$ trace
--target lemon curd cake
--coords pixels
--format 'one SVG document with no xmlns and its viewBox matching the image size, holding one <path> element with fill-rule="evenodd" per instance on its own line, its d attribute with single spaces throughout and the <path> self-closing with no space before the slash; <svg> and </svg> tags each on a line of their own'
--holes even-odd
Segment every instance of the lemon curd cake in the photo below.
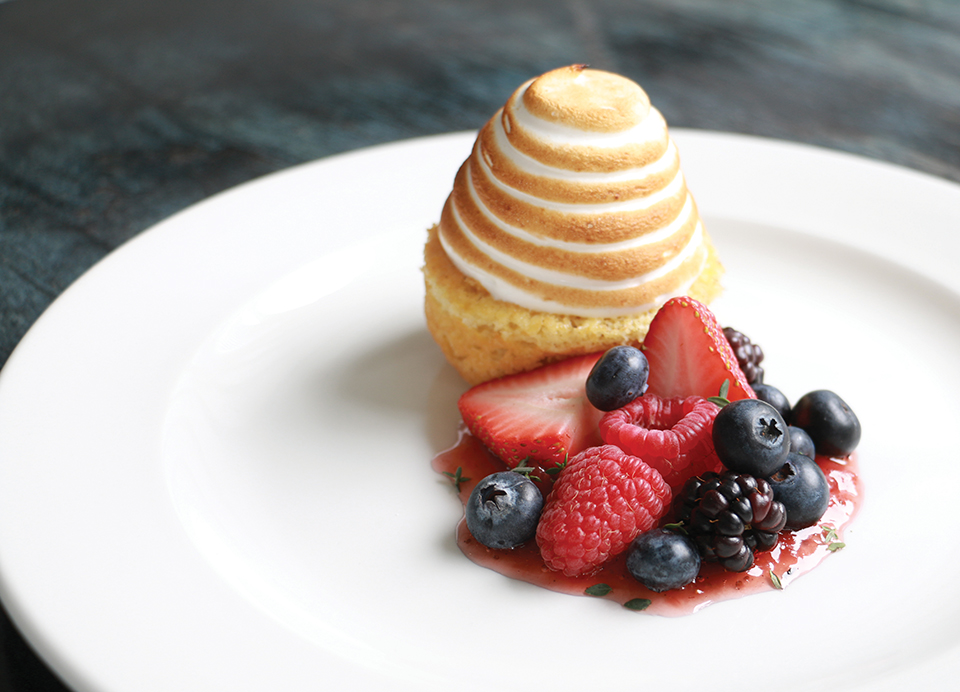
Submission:
<svg viewBox="0 0 960 692">
<path fill-rule="evenodd" d="M 664 119 L 638 84 L 622 76 L 577 65 L 555 69 L 520 86 L 479 132 L 471 154 L 460 168 L 437 225 L 430 229 L 425 249 L 425 310 L 428 328 L 449 361 L 471 385 L 526 370 L 570 356 L 601 351 L 615 345 L 641 342 L 658 307 L 671 297 L 686 294 L 707 304 L 719 294 L 722 271 L 680 168 L 679 156 Z"/>
</svg>

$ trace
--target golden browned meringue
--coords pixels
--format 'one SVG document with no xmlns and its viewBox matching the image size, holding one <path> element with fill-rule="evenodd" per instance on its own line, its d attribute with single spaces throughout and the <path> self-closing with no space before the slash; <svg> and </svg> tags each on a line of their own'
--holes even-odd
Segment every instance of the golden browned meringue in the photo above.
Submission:
<svg viewBox="0 0 960 692">
<path fill-rule="evenodd" d="M 437 227 L 431 231 L 426 254 L 427 324 L 449 359 L 471 383 L 526 369 L 563 357 L 642 339 L 654 311 L 670 297 L 687 294 L 709 302 L 719 291 L 719 266 L 682 173 L 678 153 L 663 118 L 640 86 L 625 77 L 575 64 L 549 72 L 520 86 L 480 131 L 472 152 L 457 174 Z"/>
<path fill-rule="evenodd" d="M 440 242 L 456 266 L 498 298 L 533 310 L 582 316 L 614 316 L 646 311 L 673 296 L 685 293 L 705 264 L 706 246 L 697 210 L 679 167 L 679 158 L 664 121 L 639 85 L 627 78 L 577 65 L 554 70 L 521 86 L 481 130 L 472 153 L 459 171 L 440 220 Z"/>
</svg>

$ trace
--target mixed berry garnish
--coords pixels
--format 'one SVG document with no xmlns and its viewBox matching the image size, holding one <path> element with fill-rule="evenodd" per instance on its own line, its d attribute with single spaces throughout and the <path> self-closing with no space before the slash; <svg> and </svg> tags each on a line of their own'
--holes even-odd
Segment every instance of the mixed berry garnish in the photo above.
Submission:
<svg viewBox="0 0 960 692">
<path fill-rule="evenodd" d="M 811 391 L 793 406 L 780 390 L 762 383 L 762 350 L 739 331 L 720 328 L 713 314 L 699 302 L 686 297 L 669 300 L 656 315 L 642 344 L 616 347 L 604 353 L 578 357 L 474 387 L 461 397 L 459 406 L 465 425 L 503 464 L 503 469 L 479 481 L 465 504 L 466 527 L 478 542 L 496 551 L 534 544 L 546 568 L 572 578 L 592 574 L 621 554 L 621 569 L 654 593 L 682 589 L 699 579 L 706 564 L 715 564 L 733 573 L 749 571 L 759 555 L 772 550 L 787 533 L 818 525 L 830 503 L 830 486 L 817 458 L 848 458 L 859 442 L 861 430 L 855 414 L 837 394 L 824 390 Z"/>
</svg>

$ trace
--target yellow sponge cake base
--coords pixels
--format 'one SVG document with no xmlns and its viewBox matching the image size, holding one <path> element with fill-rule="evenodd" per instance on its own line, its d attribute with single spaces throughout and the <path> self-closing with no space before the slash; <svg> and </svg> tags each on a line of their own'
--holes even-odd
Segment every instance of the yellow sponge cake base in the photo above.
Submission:
<svg viewBox="0 0 960 692">
<path fill-rule="evenodd" d="M 448 360 L 468 383 L 472 385 L 503 376 L 532 369 L 570 356 L 598 352 L 620 344 L 640 344 L 656 310 L 634 315 L 607 318 L 585 317 L 538 312 L 495 299 L 478 283 L 461 273 L 448 258 L 439 241 L 438 230 L 435 226 L 430 229 L 425 249 L 424 275 L 426 288 L 425 311 L 428 328 Z M 711 243 L 707 240 L 709 253 L 706 266 L 687 293 L 691 297 L 708 304 L 721 293 L 720 281 L 723 271 Z"/>
</svg>

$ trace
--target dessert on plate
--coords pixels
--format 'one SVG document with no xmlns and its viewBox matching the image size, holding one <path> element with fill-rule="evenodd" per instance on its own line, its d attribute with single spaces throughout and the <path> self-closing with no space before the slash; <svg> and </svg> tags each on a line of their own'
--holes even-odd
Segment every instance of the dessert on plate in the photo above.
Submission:
<svg viewBox="0 0 960 692">
<path fill-rule="evenodd" d="M 763 351 L 743 333 L 721 326 L 706 304 L 718 294 L 721 268 L 680 170 L 678 154 L 663 120 L 640 87 L 629 79 L 577 65 L 551 71 L 522 85 L 481 130 L 425 247 L 427 325 L 447 358 L 472 386 L 458 401 L 463 424 L 457 445 L 434 458 L 433 467 L 452 481 L 465 508 L 457 543 L 469 558 L 498 572 L 561 592 L 608 598 L 630 609 L 673 615 L 690 613 L 716 601 L 783 587 L 844 546 L 843 535 L 862 502 L 855 452 L 861 433 L 856 415 L 840 397 L 828 390 L 811 391 L 792 404 L 781 391 L 764 383 Z"/>
<path fill-rule="evenodd" d="M 471 560 L 505 575 L 568 594 L 603 597 L 629 608 L 664 615 L 686 615 L 718 601 L 783 588 L 845 546 L 845 533 L 863 501 L 855 451 L 862 431 L 856 415 L 840 397 L 828 390 L 812 391 L 792 403 L 779 389 L 763 383 L 762 350 L 739 331 L 721 328 L 709 308 L 689 297 L 670 298 L 657 312 L 640 347 L 618 345 L 602 353 L 574 357 L 473 386 L 457 402 L 463 422 L 458 444 L 434 458 L 433 467 L 452 481 L 465 508 L 457 533 L 458 545 Z"/>
<path fill-rule="evenodd" d="M 460 168 L 437 225 L 430 229 L 425 251 L 425 309 L 428 327 L 449 361 L 471 385 L 573 356 L 597 352 L 618 344 L 640 343 L 656 310 L 669 298 L 685 294 L 707 304 L 719 294 L 722 270 L 682 173 L 678 151 L 661 116 L 640 86 L 623 76 L 575 65 L 554 70 L 522 84 L 480 131 L 471 154 Z"/>
</svg>

